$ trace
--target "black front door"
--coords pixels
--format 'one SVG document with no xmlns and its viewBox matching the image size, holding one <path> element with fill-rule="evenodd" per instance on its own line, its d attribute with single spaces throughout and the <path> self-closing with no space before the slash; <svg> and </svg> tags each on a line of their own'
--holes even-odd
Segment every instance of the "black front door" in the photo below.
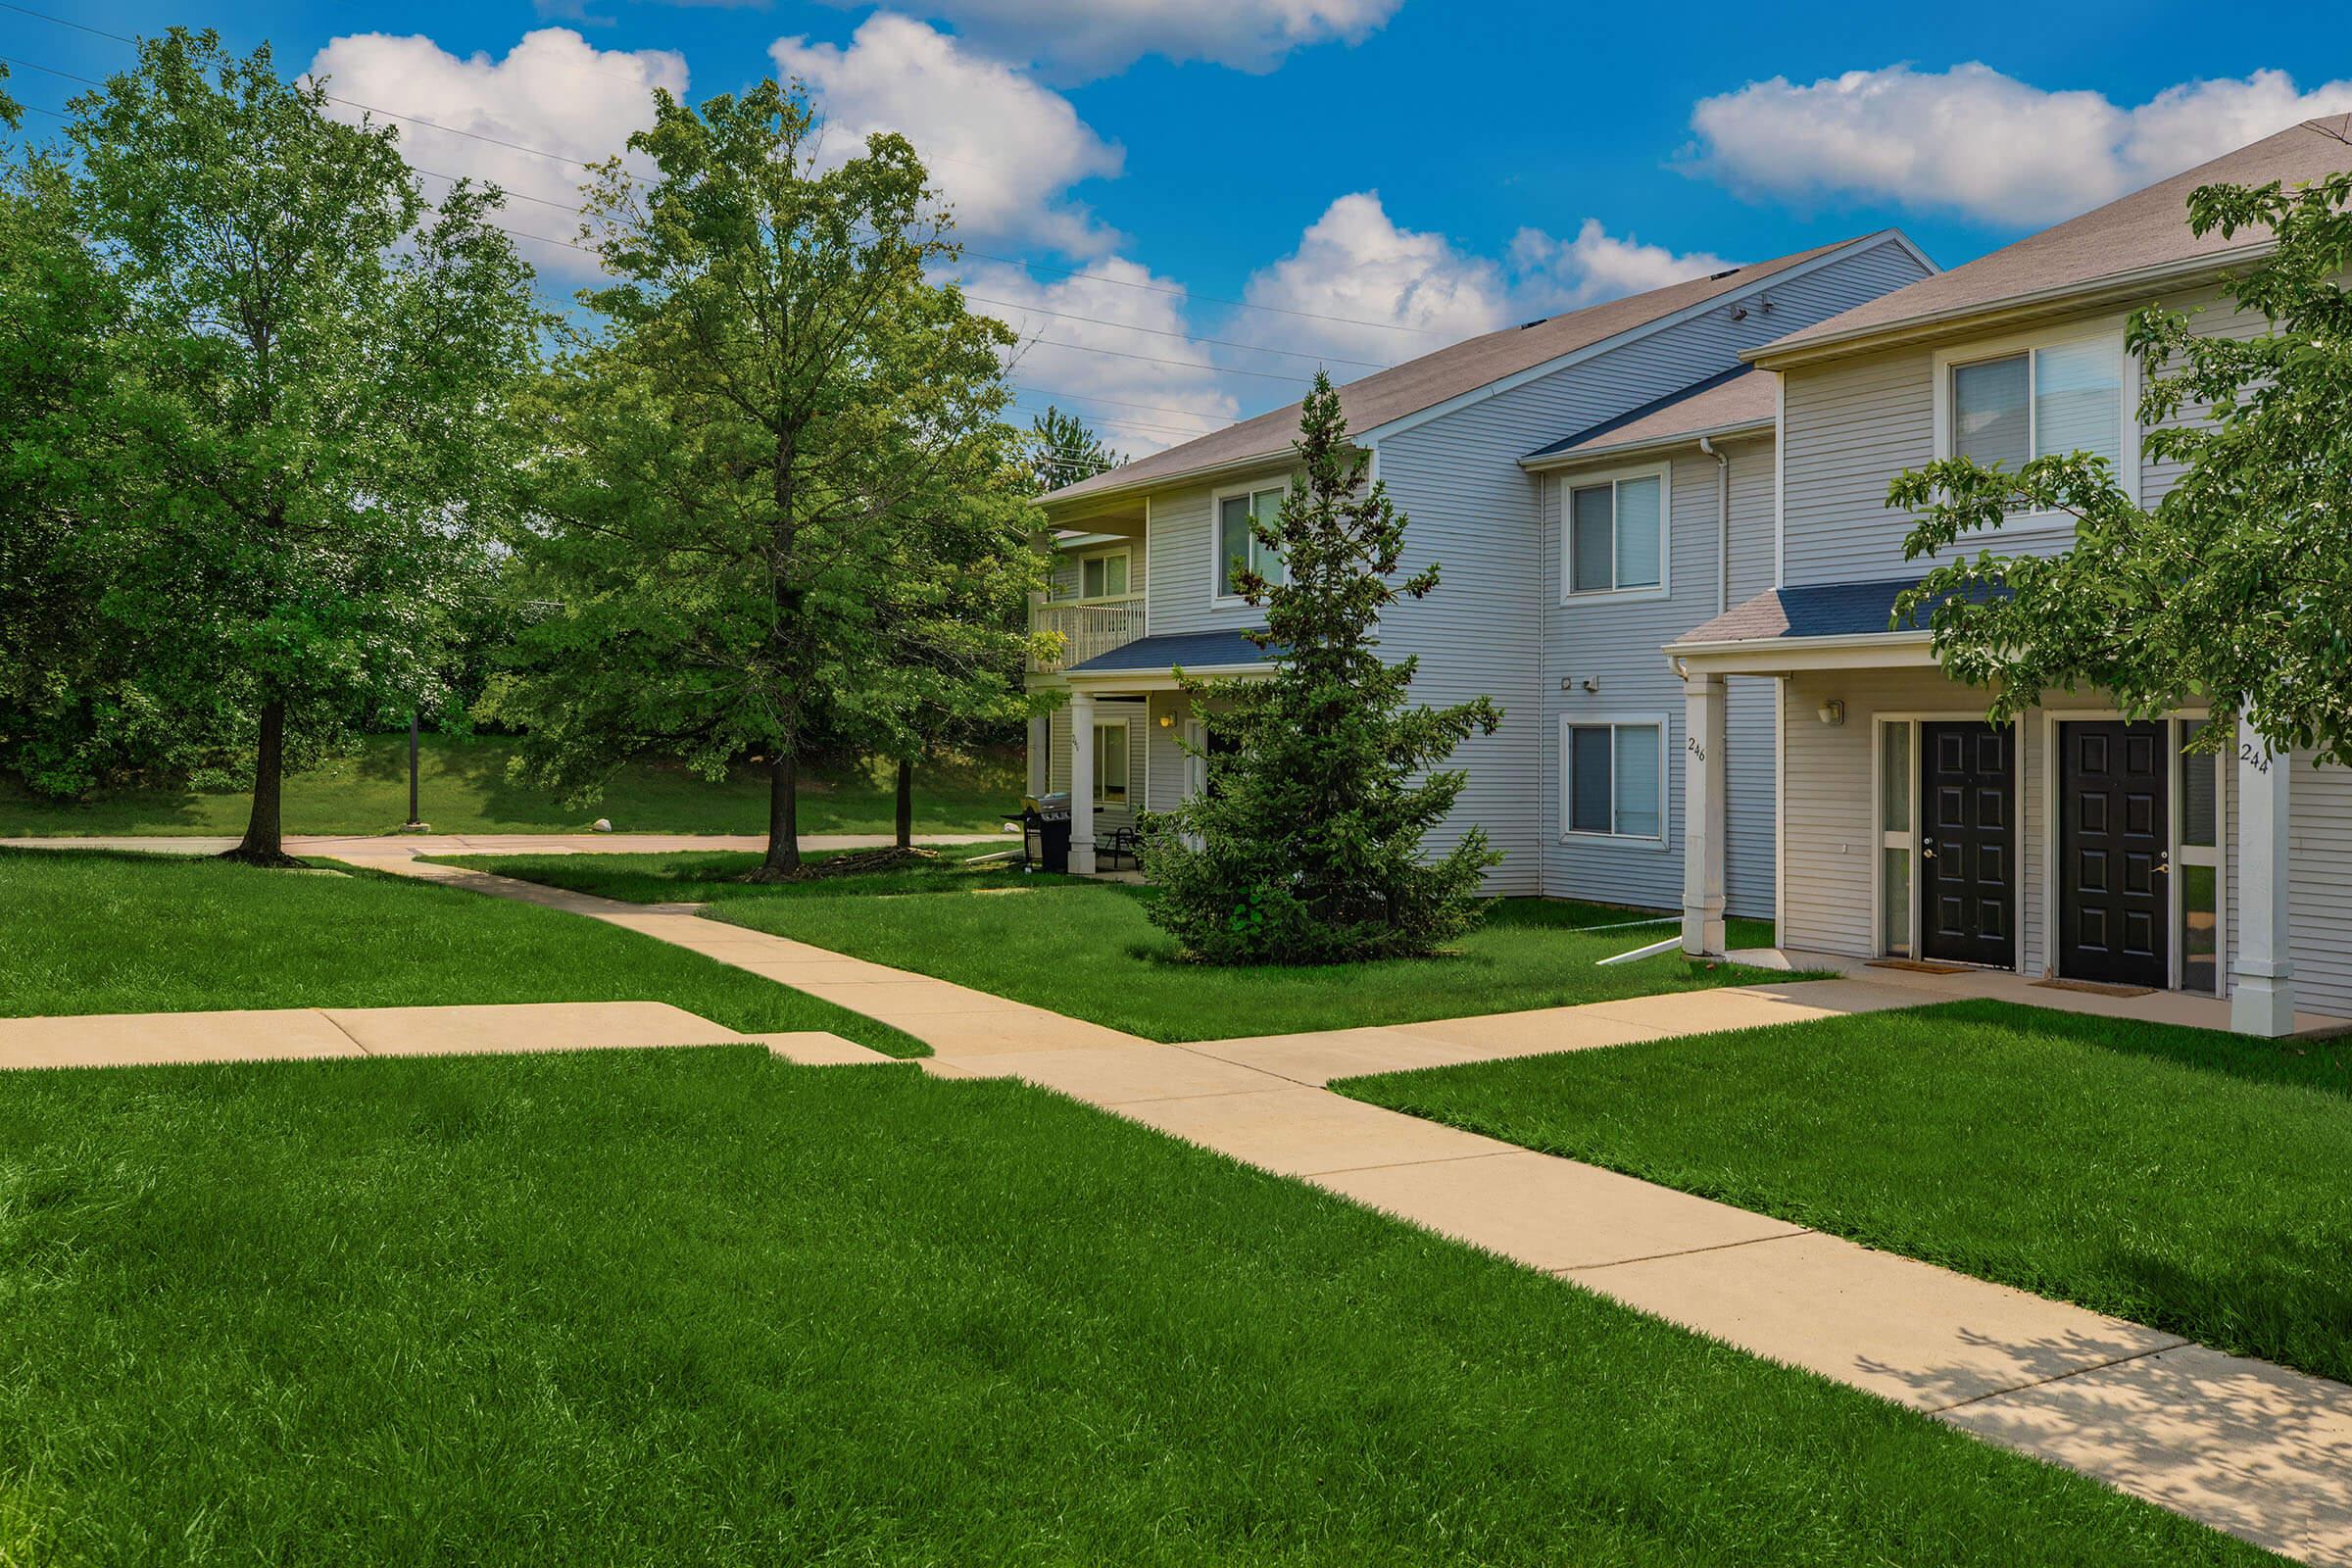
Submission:
<svg viewBox="0 0 2352 1568">
<path fill-rule="evenodd" d="M 2014 729 L 1978 722 L 1926 722 L 1921 725 L 1922 836 L 1921 872 L 1922 957 L 2013 968 L 2017 864 L 2014 818 Z"/>
<path fill-rule="evenodd" d="M 2162 988 L 2169 985 L 2169 760 L 2164 722 L 2062 722 L 2059 973 L 2066 977 Z"/>
</svg>

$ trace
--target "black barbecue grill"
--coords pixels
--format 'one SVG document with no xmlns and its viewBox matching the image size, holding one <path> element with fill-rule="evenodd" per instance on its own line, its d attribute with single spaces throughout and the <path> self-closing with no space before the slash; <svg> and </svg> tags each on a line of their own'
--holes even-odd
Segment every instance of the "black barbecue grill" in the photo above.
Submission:
<svg viewBox="0 0 2352 1568">
<path fill-rule="evenodd" d="M 1025 798 L 1021 817 L 1024 834 L 1024 856 L 1028 868 L 1059 873 L 1067 873 L 1071 831 L 1071 797 L 1066 791 Z"/>
</svg>

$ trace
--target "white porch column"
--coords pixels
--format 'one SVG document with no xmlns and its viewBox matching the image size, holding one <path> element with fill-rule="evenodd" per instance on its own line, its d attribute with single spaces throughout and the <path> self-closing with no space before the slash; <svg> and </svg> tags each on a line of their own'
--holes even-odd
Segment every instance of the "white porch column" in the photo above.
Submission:
<svg viewBox="0 0 2352 1568">
<path fill-rule="evenodd" d="M 1685 874 L 1683 951 L 1691 956 L 1720 956 L 1726 951 L 1725 889 L 1726 861 L 1726 682 L 1722 675 L 1693 672 L 1686 675 L 1686 743 L 1682 760 L 1685 785 L 1684 821 Z"/>
<path fill-rule="evenodd" d="M 1072 874 L 1092 875 L 1096 868 L 1094 826 L 1094 766 L 1095 700 L 1089 693 L 1073 692 L 1069 704 L 1072 752 L 1070 774 L 1071 806 L 1071 835 L 1069 851 L 1069 869 Z"/>
<path fill-rule="evenodd" d="M 1033 797 L 1042 796 L 1050 790 L 1051 714 L 1040 713 L 1030 716 L 1027 722 L 1027 742 L 1025 756 L 1027 771 L 1027 793 Z"/>
<path fill-rule="evenodd" d="M 2231 913 L 2238 944 L 2230 1012 L 2233 1032 L 2276 1039 L 2292 1033 L 2295 1027 L 2289 934 L 2289 847 L 2291 756 L 2270 754 L 2256 738 L 2241 746 L 2236 773 L 2238 818 L 2235 866 L 2240 905 Z"/>
</svg>

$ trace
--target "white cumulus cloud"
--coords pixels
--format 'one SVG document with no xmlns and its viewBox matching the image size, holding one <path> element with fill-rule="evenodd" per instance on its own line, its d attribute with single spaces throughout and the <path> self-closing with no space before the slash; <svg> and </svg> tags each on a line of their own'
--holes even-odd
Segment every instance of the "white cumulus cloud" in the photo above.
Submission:
<svg viewBox="0 0 2352 1568">
<path fill-rule="evenodd" d="M 1521 228 L 1511 244 L 1511 257 L 1522 298 L 1557 309 L 1572 309 L 1722 271 L 1738 265 L 1710 252 L 1678 253 L 1662 246 L 1608 234 L 1598 220 L 1587 218 L 1573 238 L 1561 240 L 1534 228 Z"/>
<path fill-rule="evenodd" d="M 1402 229 L 1390 218 L 1377 191 L 1342 195 L 1302 233 L 1295 251 L 1250 276 L 1244 295 L 1250 305 L 1288 314 L 1277 316 L 1254 312 L 1246 325 L 1256 336 L 1342 358 L 1391 364 L 1505 323 L 1511 310 L 1509 282 L 1497 262 L 1463 252 L 1443 234 Z M 1357 367 L 1335 368 L 1335 380 L 1361 373 Z"/>
<path fill-rule="evenodd" d="M 956 38 L 919 22 L 884 11 L 865 20 L 846 47 L 796 37 L 779 39 L 770 50 L 780 76 L 802 80 L 826 122 L 827 156 L 847 159 L 875 131 L 896 131 L 908 137 L 953 207 L 958 232 L 975 238 L 1018 240 L 1076 254 L 1102 254 L 1116 242 L 1067 192 L 1082 179 L 1117 176 L 1124 154 L 1087 126 L 1067 100 L 1004 64 L 974 53 Z"/>
<path fill-rule="evenodd" d="M 2041 89 L 1976 62 L 1936 74 L 1900 65 L 1797 83 L 1778 76 L 1699 101 L 1693 112 L 1693 167 L 1749 195 L 1796 199 L 1889 200 L 1917 210 L 1955 212 L 1984 221 L 2022 226 L 2056 221 L 2315 116 L 2352 110 L 2352 81 L 2331 81 L 2303 92 L 2283 71 L 2181 83 L 2135 107 L 2121 107 L 2096 91 Z"/>
<path fill-rule="evenodd" d="M 1053 404 L 1087 417 L 1111 446 L 1132 456 L 1156 451 L 1229 423 L 1241 411 L 1243 394 L 1227 383 L 1245 380 L 1206 368 L 1220 359 L 1216 349 L 1193 337 L 1187 298 L 1178 285 L 1131 260 L 1111 256 L 1089 265 L 1089 275 L 1047 279 L 1010 266 L 976 263 L 961 270 L 973 311 L 1003 318 L 1023 337 L 1009 379 L 1016 390 L 1016 422 L 1026 425 L 1029 413 Z M 1288 398 L 1252 389 L 1247 395 L 1259 404 Z"/>
<path fill-rule="evenodd" d="M 962 33 L 998 55 L 1041 63 L 1062 78 L 1081 79 L 1114 74 L 1148 54 L 1178 62 L 1202 61 L 1254 73 L 1272 71 L 1292 50 L 1330 41 L 1354 44 L 1387 23 L 1402 0 L 914 0 L 914 9 L 952 21 Z"/>
<path fill-rule="evenodd" d="M 514 195 L 501 225 L 564 241 L 575 236 L 584 165 L 621 153 L 629 133 L 652 125 L 654 87 L 684 94 L 688 68 L 675 51 L 599 51 L 570 28 L 544 28 L 527 33 L 502 58 L 453 55 L 427 37 L 369 33 L 335 37 L 314 57 L 309 70 L 337 97 L 397 114 L 401 148 L 413 166 L 429 173 L 424 182 L 428 196 L 447 189 L 446 175 L 494 181 Z M 594 258 L 564 246 L 522 242 L 518 248 L 540 270 L 584 273 L 595 270 Z M 329 107 L 353 121 L 364 113 L 346 103 Z"/>
<path fill-rule="evenodd" d="M 1249 304 L 1297 314 L 1277 317 L 1255 312 L 1236 326 L 1258 337 L 1345 359 L 1396 364 L 1460 339 L 1513 323 L 1721 270 L 1734 264 L 1710 253 L 1683 253 L 1610 234 L 1598 220 L 1587 219 L 1572 238 L 1560 239 L 1533 227 L 1520 229 L 1502 260 L 1468 252 L 1442 234 L 1401 228 L 1388 214 L 1377 191 L 1343 195 L 1303 233 L 1295 252 L 1253 274 L 1245 293 Z M 1362 373 L 1361 366 L 1333 366 L 1335 380 Z"/>
</svg>

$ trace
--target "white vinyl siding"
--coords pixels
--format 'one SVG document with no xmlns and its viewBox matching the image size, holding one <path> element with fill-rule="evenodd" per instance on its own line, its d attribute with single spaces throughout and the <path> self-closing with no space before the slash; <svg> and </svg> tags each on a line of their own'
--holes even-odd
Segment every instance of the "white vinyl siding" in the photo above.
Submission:
<svg viewBox="0 0 2352 1568">
<path fill-rule="evenodd" d="M 1681 688 L 1658 648 L 1716 612 L 1716 465 L 1694 454 L 1660 491 L 1659 589 L 1565 604 L 1564 495 L 1517 466 L 1525 454 L 1737 367 L 1740 353 L 1919 278 L 1924 269 L 1906 248 L 1888 239 L 1769 284 L 1770 310 L 1714 308 L 1379 439 L 1376 473 L 1408 517 L 1402 574 L 1442 563 L 1442 583 L 1430 597 L 1392 608 L 1379 627 L 1384 658 L 1419 660 L 1413 701 L 1437 707 L 1487 695 L 1506 710 L 1500 730 L 1469 738 L 1447 761 L 1468 775 L 1454 810 L 1424 838 L 1425 854 L 1445 855 L 1476 824 L 1506 859 L 1487 876 L 1488 892 L 1547 894 L 1656 906 L 1680 905 L 1680 866 L 1650 841 L 1561 837 L 1556 717 L 1569 708 L 1667 713 L 1663 745 L 1666 842 L 1678 831 Z M 1293 461 L 1284 456 L 1249 471 L 1174 483 L 1150 493 L 1149 564 L 1138 561 L 1153 635 L 1261 625 L 1264 612 L 1219 594 L 1219 498 L 1286 488 Z M 1736 913 L 1769 915 L 1773 897 L 1770 683 L 1735 679 L 1730 704 L 1730 898 Z M 1770 441 L 1734 442 L 1735 598 L 1771 586 L 1772 560 Z M 1571 671 L 1603 676 L 1605 696 L 1569 695 L 1559 684 Z M 1155 802 L 1164 739 L 1155 727 L 1150 742 Z"/>
</svg>

